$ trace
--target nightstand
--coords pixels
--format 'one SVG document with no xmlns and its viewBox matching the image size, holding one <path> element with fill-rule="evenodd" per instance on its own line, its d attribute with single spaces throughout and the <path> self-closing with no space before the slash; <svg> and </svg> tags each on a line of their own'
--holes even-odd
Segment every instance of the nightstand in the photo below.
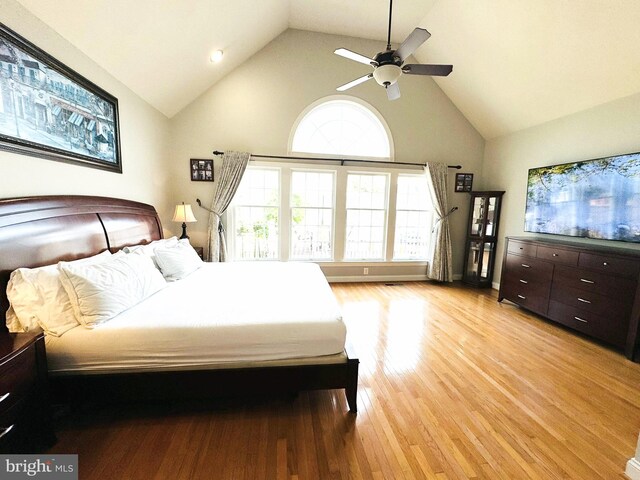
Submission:
<svg viewBox="0 0 640 480">
<path fill-rule="evenodd" d="M 55 442 L 55 436 L 53 431 L 47 381 L 47 365 L 43 331 L 14 334 L 0 332 L 0 453 L 36 453 Z"/>
<path fill-rule="evenodd" d="M 195 247 L 193 247 L 196 252 L 202 260 L 204 260 L 204 256 L 203 247 L 193 246 Z"/>
</svg>

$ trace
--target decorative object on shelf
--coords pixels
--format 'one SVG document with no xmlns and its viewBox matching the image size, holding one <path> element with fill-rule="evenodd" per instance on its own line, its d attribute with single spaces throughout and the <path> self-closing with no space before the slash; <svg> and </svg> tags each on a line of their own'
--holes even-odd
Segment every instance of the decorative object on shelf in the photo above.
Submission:
<svg viewBox="0 0 640 480">
<path fill-rule="evenodd" d="M 214 180 L 213 159 L 190 159 L 190 175 L 192 181 L 206 181 L 213 182 Z"/>
<path fill-rule="evenodd" d="M 187 227 L 186 223 L 192 223 L 197 221 L 193 213 L 192 208 L 190 204 L 186 204 L 183 202 L 180 204 L 176 205 L 174 215 L 172 221 L 175 222 L 182 222 L 182 234 L 180 239 L 187 239 L 189 238 L 186 231 Z"/>
<path fill-rule="evenodd" d="M 468 173 L 456 173 L 455 192 L 472 192 L 473 176 L 475 175 Z"/>
<path fill-rule="evenodd" d="M 504 191 L 477 191 L 471 192 L 471 199 L 463 274 L 463 282 L 476 287 L 491 287 L 493 278 L 499 221 L 501 202 Z"/>
<path fill-rule="evenodd" d="M 122 173 L 117 99 L 16 33 L 0 23 L 0 138 L 0 148 L 12 152 Z"/>
</svg>

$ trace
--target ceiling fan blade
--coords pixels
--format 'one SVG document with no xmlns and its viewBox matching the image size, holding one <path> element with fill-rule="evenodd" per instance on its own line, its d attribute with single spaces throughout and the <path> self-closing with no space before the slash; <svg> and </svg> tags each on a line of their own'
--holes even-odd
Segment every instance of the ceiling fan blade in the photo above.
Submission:
<svg viewBox="0 0 640 480">
<path fill-rule="evenodd" d="M 448 76 L 452 72 L 453 66 L 451 65 L 440 65 L 418 64 L 407 64 L 402 67 L 403 73 L 408 74 L 420 75 L 441 76 Z"/>
<path fill-rule="evenodd" d="M 425 29 L 419 28 L 415 28 L 409 35 L 401 45 L 395 52 L 395 56 L 398 56 L 403 62 L 421 45 L 432 35 Z"/>
<path fill-rule="evenodd" d="M 389 100 L 395 100 L 401 97 L 400 92 L 399 86 L 397 82 L 394 83 L 386 87 L 387 96 Z"/>
<path fill-rule="evenodd" d="M 336 91 L 343 91 L 347 90 L 368 80 L 373 77 L 373 73 L 371 73 L 366 75 L 347 83 L 341 86 L 337 87 Z"/>
<path fill-rule="evenodd" d="M 348 59 L 356 61 L 363 64 L 372 65 L 377 65 L 377 63 L 372 59 L 360 54 L 344 48 L 339 48 L 334 51 L 334 53 Z"/>
</svg>

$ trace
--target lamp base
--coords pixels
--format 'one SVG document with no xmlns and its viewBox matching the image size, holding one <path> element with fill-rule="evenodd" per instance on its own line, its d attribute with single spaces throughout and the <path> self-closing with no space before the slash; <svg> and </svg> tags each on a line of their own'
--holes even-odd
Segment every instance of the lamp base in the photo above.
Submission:
<svg viewBox="0 0 640 480">
<path fill-rule="evenodd" d="M 187 227 L 186 223 L 184 221 L 182 224 L 182 234 L 180 238 L 181 239 L 189 239 L 189 238 L 186 231 Z"/>
</svg>

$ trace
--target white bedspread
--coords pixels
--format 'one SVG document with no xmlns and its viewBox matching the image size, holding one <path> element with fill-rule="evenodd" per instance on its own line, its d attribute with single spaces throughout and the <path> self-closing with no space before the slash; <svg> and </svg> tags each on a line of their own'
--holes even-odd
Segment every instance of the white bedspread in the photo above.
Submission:
<svg viewBox="0 0 640 480">
<path fill-rule="evenodd" d="M 52 374 L 131 371 L 201 367 L 212 364 L 274 360 L 331 355 L 343 352 L 346 332 L 337 302 L 320 268 L 314 264 L 271 262 L 238 262 L 234 263 L 208 263 L 185 279 L 173 283 L 132 308 L 92 330 L 79 326 L 67 332 L 60 338 L 48 336 L 46 345 L 49 369 Z"/>
</svg>

